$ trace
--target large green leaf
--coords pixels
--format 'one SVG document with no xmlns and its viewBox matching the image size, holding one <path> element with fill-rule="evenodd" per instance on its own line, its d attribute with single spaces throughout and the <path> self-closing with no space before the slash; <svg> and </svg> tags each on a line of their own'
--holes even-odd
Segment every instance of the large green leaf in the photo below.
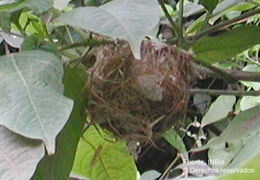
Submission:
<svg viewBox="0 0 260 180">
<path fill-rule="evenodd" d="M 252 157 L 251 160 L 242 167 L 243 168 L 237 169 L 238 171 L 237 173 L 229 174 L 227 174 L 218 178 L 218 180 L 255 180 L 260 179 L 260 160 L 259 162 L 260 157 L 260 153 L 256 154 L 253 159 Z"/>
<path fill-rule="evenodd" d="M 126 144 L 123 142 L 118 142 L 112 143 L 105 140 L 98 132 L 94 127 L 90 127 L 84 134 L 84 139 L 81 139 L 79 143 L 73 168 L 72 172 L 80 176 L 88 178 L 92 180 L 136 180 L 137 171 L 132 157 L 127 153 L 126 148 Z M 101 133 L 107 138 L 109 138 L 108 134 L 107 136 L 100 128 Z"/>
<path fill-rule="evenodd" d="M 257 107 L 244 111 L 237 115 L 229 124 L 227 128 L 223 131 L 219 137 L 215 138 L 208 142 L 209 143 L 203 147 L 205 148 L 210 147 L 220 144 L 218 143 L 229 142 L 234 142 L 241 139 L 246 138 L 248 135 L 253 134 L 260 130 L 260 106 L 257 106 Z"/>
<path fill-rule="evenodd" d="M 151 34 L 156 35 L 158 29 L 158 25 L 160 18 L 160 12 L 157 0 L 130 0 L 115 0 L 98 7 L 91 7 L 77 8 L 65 14 L 58 18 L 57 20 L 69 25 L 75 26 L 98 33 L 115 38 L 120 38 L 124 39 L 128 41 L 134 54 L 138 58 L 140 58 L 140 50 L 141 42 L 145 36 Z"/>
<path fill-rule="evenodd" d="M 228 113 L 232 111 L 233 109 L 234 104 L 236 100 L 236 97 L 234 96 L 227 96 L 223 95 L 221 96 L 220 96 L 213 102 L 208 111 L 204 116 L 201 123 L 203 127 L 204 126 L 210 124 L 222 119 L 228 115 Z"/>
<path fill-rule="evenodd" d="M 74 100 L 74 107 L 71 115 L 67 123 L 57 138 L 57 148 L 56 153 L 52 156 L 45 156 L 40 162 L 37 169 L 36 173 L 32 179 L 39 180 L 60 180 L 67 179 L 71 171 L 76 151 L 79 140 L 81 136 L 84 124 L 84 120 L 81 114 L 82 110 L 84 107 L 86 99 L 86 94 L 82 91 L 84 87 L 87 78 L 87 74 L 84 66 L 79 65 L 75 67 L 67 66 L 65 69 L 63 83 L 64 81 L 65 90 L 64 94 L 68 97 Z"/>
<path fill-rule="evenodd" d="M 31 9 L 36 12 L 39 13 L 41 13 L 49 9 L 53 4 L 53 0 L 6 0 L 6 1 L 0 4 L 0 11 L 3 11 L 12 12 L 16 11 L 20 9 L 27 8 Z"/>
<path fill-rule="evenodd" d="M 0 180 L 26 180 L 30 179 L 34 172 L 39 161 L 44 155 L 44 147 L 42 143 L 36 141 L 30 140 L 13 133 L 4 127 L 0 125 Z"/>
<path fill-rule="evenodd" d="M 4 56 L 0 58 L 0 124 L 17 133 L 30 138 L 39 139 L 43 140 L 49 153 L 51 154 L 55 152 L 55 139 L 60 130 L 62 129 L 69 117 L 73 106 L 73 102 L 63 96 L 63 84 L 62 86 L 63 69 L 62 65 L 58 58 L 53 54 L 42 51 L 28 51 L 25 52 Z"/>
<path fill-rule="evenodd" d="M 241 26 L 215 37 L 203 37 L 198 40 L 194 43 L 193 48 L 195 54 L 198 59 L 212 63 L 218 62 L 227 58 L 230 58 L 256 44 L 260 43 L 260 28 L 256 26 Z"/>
</svg>

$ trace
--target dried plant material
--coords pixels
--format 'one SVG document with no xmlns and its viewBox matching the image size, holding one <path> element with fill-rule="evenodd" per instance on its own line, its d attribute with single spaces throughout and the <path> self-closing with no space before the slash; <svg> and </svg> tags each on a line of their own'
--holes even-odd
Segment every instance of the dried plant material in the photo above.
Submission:
<svg viewBox="0 0 260 180">
<path fill-rule="evenodd" d="M 179 125 L 183 119 L 189 95 L 188 92 L 190 79 L 190 75 L 192 70 L 190 63 L 191 55 L 161 42 L 155 42 L 143 40 L 141 48 L 141 60 L 135 59 L 127 42 L 125 41 L 117 41 L 115 44 L 111 44 L 98 47 L 94 50 L 96 61 L 92 68 L 89 70 L 90 76 L 86 89 L 89 94 L 89 98 L 87 110 L 92 121 L 99 124 L 104 128 L 112 132 L 117 137 L 129 141 L 152 142 L 153 139 L 160 137 L 161 134 L 173 126 Z"/>
</svg>

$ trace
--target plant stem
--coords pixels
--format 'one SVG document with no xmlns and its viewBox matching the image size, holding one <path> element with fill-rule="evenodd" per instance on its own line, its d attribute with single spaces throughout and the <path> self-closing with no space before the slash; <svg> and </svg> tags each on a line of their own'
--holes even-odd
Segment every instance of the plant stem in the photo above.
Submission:
<svg viewBox="0 0 260 180">
<path fill-rule="evenodd" d="M 218 68 L 206 62 L 201 61 L 194 58 L 193 57 L 193 62 L 198 65 L 201 66 L 205 67 L 211 71 L 211 72 L 208 73 L 211 73 L 212 72 L 218 75 L 220 77 L 225 80 L 226 80 L 231 83 L 234 83 L 238 80 L 234 78 L 234 77 L 224 70 Z M 207 71 L 206 73 L 208 74 Z"/>
<path fill-rule="evenodd" d="M 159 0 L 159 3 L 163 11 L 171 25 L 174 32 L 177 38 L 179 39 L 179 28 L 175 22 L 173 20 L 165 6 L 164 2 L 163 0 Z"/>
<path fill-rule="evenodd" d="M 189 90 L 190 94 L 205 94 L 217 96 L 222 95 L 233 95 L 241 97 L 244 96 L 260 96 L 260 91 L 245 91 L 229 90 L 221 90 L 205 89 L 191 89 Z"/>
<path fill-rule="evenodd" d="M 180 157 L 179 152 L 176 157 L 167 168 L 164 172 L 159 179 L 159 180 L 163 180 L 164 178 L 171 169 L 179 159 Z"/>
<path fill-rule="evenodd" d="M 184 4 L 184 0 L 180 0 L 179 3 L 179 46 L 182 47 L 183 47 L 183 39 L 184 41 L 183 36 L 183 12 Z"/>
<path fill-rule="evenodd" d="M 192 38 L 194 40 L 198 39 L 203 36 L 210 34 L 216 31 L 221 28 L 232 25 L 233 24 L 240 21 L 248 18 L 249 17 L 260 13 L 260 8 L 256 8 L 258 9 L 255 9 L 246 13 L 242 14 L 242 15 L 232 19 L 224 21 L 224 22 L 217 24 L 209 28 L 201 33 L 197 35 Z"/>
</svg>

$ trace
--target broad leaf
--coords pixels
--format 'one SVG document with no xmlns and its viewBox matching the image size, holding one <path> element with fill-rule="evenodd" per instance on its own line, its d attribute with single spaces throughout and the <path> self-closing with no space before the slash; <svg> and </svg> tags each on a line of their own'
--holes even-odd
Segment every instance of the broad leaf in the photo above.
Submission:
<svg viewBox="0 0 260 180">
<path fill-rule="evenodd" d="M 215 9 L 217 5 L 219 0 L 199 0 L 199 4 L 201 4 L 210 12 L 211 12 Z"/>
<path fill-rule="evenodd" d="M 260 157 L 260 153 L 259 153 L 256 155 L 248 162 L 241 168 L 235 170 L 238 170 L 238 172 L 231 174 L 225 174 L 225 175 L 218 178 L 218 180 L 239 180 L 237 179 L 245 180 L 249 179 L 250 180 L 255 180 L 260 179 L 260 160 L 259 162 Z"/>
<path fill-rule="evenodd" d="M 91 7 L 77 8 L 65 14 L 58 18 L 58 20 L 64 23 L 72 26 L 76 26 L 81 28 L 115 38 L 120 38 L 124 39 L 128 41 L 134 54 L 138 58 L 140 58 L 140 50 L 141 42 L 145 36 L 151 34 L 156 35 L 158 29 L 158 25 L 160 18 L 160 12 L 157 0 L 130 0 L 115 0 L 98 7 Z"/>
<path fill-rule="evenodd" d="M 40 162 L 37 169 L 36 173 L 32 179 L 39 180 L 55 180 L 59 179 L 63 180 L 68 178 L 71 171 L 76 151 L 79 140 L 81 136 L 84 124 L 84 117 L 81 116 L 85 104 L 86 98 L 86 93 L 82 91 L 85 85 L 85 82 L 87 78 L 87 74 L 84 66 L 79 65 L 75 67 L 67 66 L 65 69 L 63 83 L 64 81 L 65 90 L 64 94 L 68 97 L 74 100 L 74 107 L 71 115 L 67 123 L 57 138 L 57 148 L 56 153 L 52 156 L 45 156 Z"/>
<path fill-rule="evenodd" d="M 227 96 L 221 95 L 213 102 L 208 111 L 204 116 L 201 123 L 203 127 L 204 126 L 213 123 L 219 120 L 220 120 L 228 115 L 228 113 L 232 111 L 233 109 L 234 104 L 236 100 L 236 97 L 234 96 Z"/>
<path fill-rule="evenodd" d="M 260 105 L 260 96 L 245 96 L 241 99 L 240 104 L 240 108 L 243 112 L 244 111 L 248 109 L 252 108 L 258 105 Z"/>
<path fill-rule="evenodd" d="M 126 144 L 123 142 L 118 142 L 112 143 L 105 140 L 97 131 L 94 127 L 90 127 L 84 134 L 84 139 L 81 139 L 78 146 L 76 157 L 73 167 L 73 171 L 72 172 L 78 175 L 94 180 L 136 180 L 137 171 L 132 157 L 127 153 L 126 148 Z M 103 135 L 107 138 L 110 137 L 100 130 Z"/>
<path fill-rule="evenodd" d="M 256 44 L 260 43 L 260 28 L 256 26 L 241 26 L 215 37 L 203 37 L 196 41 L 194 45 L 193 44 L 193 49 L 195 54 L 198 59 L 212 63 L 218 62 L 227 58 L 230 58 L 243 51 Z"/>
<path fill-rule="evenodd" d="M 47 10 L 53 5 L 53 1 L 51 0 L 8 0 L 0 4 L 0 11 L 14 12 L 15 11 L 20 10 L 18 9 L 28 8 L 38 13 L 42 13 Z"/>
<path fill-rule="evenodd" d="M 29 52 L 24 52 L 1 57 L 0 60 L 0 124 L 17 133 L 30 138 L 43 140 L 50 155 L 55 152 L 55 139 L 60 130 L 62 129 L 68 119 L 72 109 L 73 102 L 63 96 L 63 84 L 62 86 L 63 68 L 61 62 L 53 54 L 41 51 L 27 51 Z"/>
<path fill-rule="evenodd" d="M 228 142 L 234 142 L 241 139 L 245 138 L 249 135 L 255 133 L 260 130 L 260 105 L 256 107 L 242 112 L 235 117 L 230 123 L 227 128 L 223 131 L 219 137 L 215 138 L 208 142 L 209 143 L 202 148 L 205 148 L 212 147 L 219 144 L 219 143 Z"/>
<path fill-rule="evenodd" d="M 243 148 L 241 148 L 239 152 L 238 152 L 236 156 L 232 161 L 227 167 L 228 168 L 238 168 L 242 166 L 254 157 L 254 156 L 260 152 L 260 141 L 257 140 L 260 138 L 260 134 L 259 132 L 250 136 L 244 140 Z"/>
<path fill-rule="evenodd" d="M 39 142 L 27 139 L 16 134 L 15 134 L 4 127 L 0 125 L 0 180 L 26 180 L 30 179 L 34 172 L 40 159 L 44 156 L 44 145 Z"/>
</svg>

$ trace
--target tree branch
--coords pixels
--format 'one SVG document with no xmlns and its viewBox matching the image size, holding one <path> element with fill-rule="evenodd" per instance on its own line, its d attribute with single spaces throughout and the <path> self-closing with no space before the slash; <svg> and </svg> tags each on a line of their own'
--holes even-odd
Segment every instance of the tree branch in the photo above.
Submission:
<svg viewBox="0 0 260 180">
<path fill-rule="evenodd" d="M 193 95 L 194 94 L 205 94 L 217 96 L 222 95 L 233 95 L 241 97 L 244 96 L 260 96 L 260 91 L 245 91 L 229 90 L 221 90 L 205 89 L 191 89 L 190 88 L 189 93 Z"/>
</svg>

